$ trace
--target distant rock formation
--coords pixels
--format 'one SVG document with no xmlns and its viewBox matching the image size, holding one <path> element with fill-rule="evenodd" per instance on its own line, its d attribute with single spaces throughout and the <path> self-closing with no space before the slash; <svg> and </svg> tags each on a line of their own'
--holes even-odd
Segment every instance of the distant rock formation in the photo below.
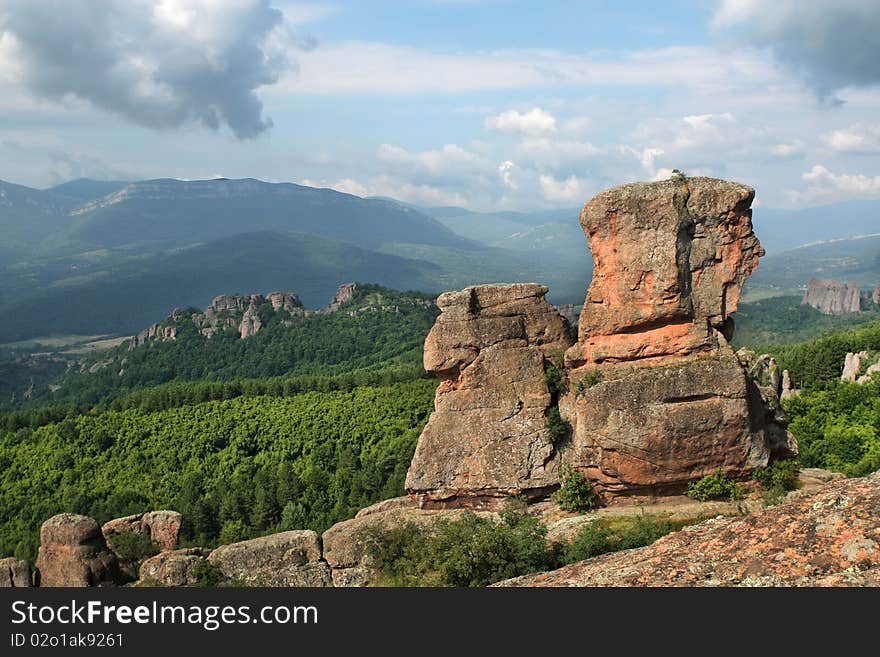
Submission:
<svg viewBox="0 0 880 657">
<path fill-rule="evenodd" d="M 846 353 L 843 369 L 841 376 L 841 381 L 855 382 L 861 384 L 869 382 L 875 372 L 880 372 L 880 358 L 876 362 L 866 367 L 866 362 L 871 359 L 871 355 L 866 351 L 855 353 Z"/>
<path fill-rule="evenodd" d="M 782 387 L 780 395 L 781 400 L 787 399 L 799 395 L 801 391 L 793 388 L 790 373 L 787 369 L 782 372 Z"/>
<path fill-rule="evenodd" d="M 545 298 L 548 288 L 535 284 L 483 285 L 441 295 L 436 301 L 442 312 L 425 340 L 424 368 L 442 379 L 435 398 L 435 409 L 419 440 L 407 477 L 405 488 L 427 508 L 458 506 L 493 509 L 509 496 L 546 492 L 558 484 L 556 453 L 547 425 L 548 413 L 554 401 L 544 374 L 554 357 L 560 366 L 563 352 L 574 343 L 568 323 Z"/>
<path fill-rule="evenodd" d="M 878 284 L 874 290 L 872 296 L 872 300 L 875 305 L 880 305 L 880 284 Z"/>
<path fill-rule="evenodd" d="M 750 205 L 755 191 L 743 185 L 709 178 L 692 178 L 685 181 L 626 185 L 603 192 L 585 205 L 580 218 L 594 257 L 594 275 L 580 319 L 578 343 L 565 353 L 569 379 L 568 392 L 560 399 L 560 410 L 573 429 L 572 442 L 566 458 L 574 468 L 585 473 L 605 496 L 670 492 L 719 468 L 731 476 L 744 476 L 773 457 L 791 456 L 797 449 L 779 405 L 779 371 L 761 387 L 750 377 L 728 344 L 742 287 L 764 253 L 752 229 Z"/>
<path fill-rule="evenodd" d="M 117 557 L 109 550 L 100 528 L 94 519 L 70 513 L 61 513 L 43 522 L 40 532 L 40 545 L 36 563 L 39 585 L 43 587 L 83 587 L 113 585 L 120 579 Z"/>
<path fill-rule="evenodd" d="M 854 283 L 844 283 L 832 280 L 812 278 L 802 301 L 802 305 L 810 305 L 825 314 L 838 315 L 861 312 L 861 291 L 858 285 Z"/>
<path fill-rule="evenodd" d="M 815 494 L 741 517 L 712 519 L 671 534 L 646 547 L 607 554 L 545 573 L 533 574 L 502 582 L 498 586 L 600 586 L 880 586 L 880 479 L 880 472 L 860 479 L 841 479 L 831 482 Z"/>
<path fill-rule="evenodd" d="M 568 321 L 571 326 L 577 327 L 579 322 L 579 315 L 575 312 L 575 308 L 573 304 L 563 304 L 558 307 L 559 313 Z"/>
</svg>

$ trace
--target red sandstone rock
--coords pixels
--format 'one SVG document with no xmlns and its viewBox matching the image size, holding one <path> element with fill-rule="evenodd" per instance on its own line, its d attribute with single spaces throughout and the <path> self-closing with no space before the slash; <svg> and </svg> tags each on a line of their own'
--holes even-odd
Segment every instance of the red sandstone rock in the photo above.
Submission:
<svg viewBox="0 0 880 657">
<path fill-rule="evenodd" d="M 36 566 L 39 573 L 39 585 L 43 587 L 83 587 L 115 584 L 119 579 L 119 571 L 116 556 L 108 549 L 100 528 L 95 520 L 89 517 L 68 513 L 64 513 L 54 516 L 42 524 L 40 535 L 40 544 Z"/>
<path fill-rule="evenodd" d="M 752 230 L 750 205 L 755 190 L 732 182 L 706 178 L 693 178 L 683 182 L 634 183 L 604 191 L 584 206 L 579 220 L 589 240 L 594 262 L 594 274 L 580 318 L 578 342 L 565 356 L 572 366 L 713 352 L 718 346 L 717 331 L 730 338 L 732 330 L 728 317 L 737 307 L 743 283 L 756 268 L 763 251 Z"/>
<path fill-rule="evenodd" d="M 544 300 L 547 288 L 538 284 L 483 285 L 441 295 L 437 302 L 442 311 L 425 342 L 424 367 L 442 379 L 435 398 L 435 410 L 421 436 L 407 476 L 407 491 L 418 498 L 423 507 L 449 507 L 498 508 L 505 496 L 541 492 L 558 484 L 554 450 L 547 427 L 547 412 L 553 400 L 544 378 L 546 361 L 555 357 L 560 364 L 562 354 L 573 342 L 568 324 L 553 306 Z"/>
</svg>

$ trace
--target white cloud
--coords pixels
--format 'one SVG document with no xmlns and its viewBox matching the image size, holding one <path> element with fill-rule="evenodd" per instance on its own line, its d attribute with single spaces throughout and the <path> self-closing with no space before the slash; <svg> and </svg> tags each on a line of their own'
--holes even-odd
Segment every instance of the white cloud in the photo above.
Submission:
<svg viewBox="0 0 880 657">
<path fill-rule="evenodd" d="M 387 168 L 413 177 L 424 176 L 431 178 L 431 182 L 438 183 L 442 181 L 459 182 L 479 172 L 487 172 L 491 167 L 490 163 L 476 154 L 466 150 L 455 144 L 447 144 L 439 149 L 420 151 L 411 151 L 396 145 L 382 144 L 378 151 L 378 158 Z"/>
<path fill-rule="evenodd" d="M 567 135 L 575 136 L 579 136 L 589 132 L 593 125 L 593 121 L 591 117 L 587 116 L 577 116 L 561 121 L 559 128 L 560 132 Z"/>
<path fill-rule="evenodd" d="M 794 203 L 814 203 L 822 201 L 827 202 L 857 198 L 876 197 L 880 196 L 880 176 L 871 176 L 859 173 L 854 174 L 836 173 L 817 163 L 808 171 L 802 174 L 801 179 L 808 184 L 806 190 L 789 190 L 789 198 Z"/>
<path fill-rule="evenodd" d="M 846 153 L 860 153 L 867 154 L 880 153 L 880 124 L 856 124 L 844 129 L 835 130 L 821 136 L 822 141 L 835 151 Z"/>
<path fill-rule="evenodd" d="M 531 136 L 537 136 L 555 133 L 557 131 L 556 118 L 549 112 L 538 107 L 536 107 L 524 113 L 513 110 L 506 111 L 497 116 L 486 117 L 485 126 L 489 129 L 511 134 L 521 134 Z"/>
<path fill-rule="evenodd" d="M 570 54 L 557 51 L 516 49 L 485 52 L 435 52 L 428 49 L 372 42 L 330 43 L 298 55 L 299 72 L 284 79 L 281 89 L 290 92 L 318 94 L 380 93 L 397 94 L 481 92 L 504 89 L 607 86 L 612 87 L 685 88 L 700 89 L 733 97 L 739 92 L 784 81 L 777 68 L 759 53 L 743 49 L 722 51 L 708 46 L 689 46 L 614 53 Z"/>
<path fill-rule="evenodd" d="M 512 190 L 516 190 L 520 187 L 514 178 L 514 172 L 516 168 L 516 164 L 512 161 L 506 160 L 498 166 L 499 175 L 505 188 Z"/>
<path fill-rule="evenodd" d="M 791 141 L 774 144 L 769 148 L 770 155 L 777 158 L 789 158 L 802 156 L 805 151 L 804 143 L 800 139 L 795 139 Z"/>
<path fill-rule="evenodd" d="M 541 189 L 544 196 L 547 200 L 556 203 L 587 202 L 594 192 L 593 186 L 587 181 L 572 175 L 563 180 L 558 180 L 549 175 L 540 175 L 539 180 Z"/>
</svg>

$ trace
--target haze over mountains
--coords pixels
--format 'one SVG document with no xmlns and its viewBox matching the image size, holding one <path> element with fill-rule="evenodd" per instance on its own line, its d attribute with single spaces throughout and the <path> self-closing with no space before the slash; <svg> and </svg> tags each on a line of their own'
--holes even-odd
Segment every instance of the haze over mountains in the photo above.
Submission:
<svg viewBox="0 0 880 657">
<path fill-rule="evenodd" d="M 579 208 L 534 212 L 480 213 L 457 207 L 422 208 L 386 198 L 363 198 L 326 189 L 248 179 L 188 181 L 165 179 L 129 183 L 80 179 L 44 191 L 0 181 L 0 309 L 6 317 L 0 331 L 0 343 L 58 333 L 123 333 L 136 331 L 176 306 L 205 305 L 215 294 L 297 289 L 307 307 L 319 307 L 343 281 L 362 280 L 398 288 L 434 292 L 492 281 L 539 281 L 549 285 L 551 302 L 581 304 L 593 265 L 578 220 Z M 806 243 L 852 237 L 880 231 L 880 201 L 854 201 L 799 211 L 756 209 L 755 228 L 768 253 L 749 287 L 754 290 L 793 292 L 815 275 L 849 277 L 867 286 L 880 280 L 880 238 L 847 239 L 790 251 Z"/>
</svg>

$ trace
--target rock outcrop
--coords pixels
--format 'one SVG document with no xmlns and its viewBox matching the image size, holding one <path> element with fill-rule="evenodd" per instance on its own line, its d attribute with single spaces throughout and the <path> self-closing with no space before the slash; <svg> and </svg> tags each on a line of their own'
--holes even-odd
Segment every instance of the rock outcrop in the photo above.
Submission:
<svg viewBox="0 0 880 657">
<path fill-rule="evenodd" d="M 377 584 L 378 573 L 372 566 L 369 550 L 369 541 L 374 535 L 412 524 L 428 532 L 439 521 L 461 519 L 466 510 L 460 509 L 429 510 L 417 508 L 414 501 L 409 498 L 397 498 L 362 509 L 355 518 L 338 523 L 326 531 L 322 537 L 324 557 L 331 569 L 333 584 L 337 587 L 357 587 Z M 478 512 L 482 516 L 497 519 L 497 514 Z"/>
<path fill-rule="evenodd" d="M 544 375 L 554 357 L 560 365 L 562 354 L 573 342 L 568 322 L 544 298 L 548 288 L 535 284 L 483 285 L 441 295 L 436 302 L 442 311 L 425 342 L 424 368 L 442 379 L 435 398 L 435 409 L 420 438 L 406 478 L 406 488 L 425 508 L 468 507 L 484 509 L 497 509 L 505 497 L 523 494 L 529 496 L 548 491 L 558 483 L 556 453 L 547 424 L 548 412 L 555 401 Z"/>
<path fill-rule="evenodd" d="M 172 550 L 176 547 L 182 520 L 181 514 L 175 511 L 162 510 L 128 516 L 111 520 L 104 524 L 101 529 L 103 535 L 111 549 L 113 549 L 113 538 L 119 534 L 130 533 L 145 535 L 161 551 Z"/>
<path fill-rule="evenodd" d="M 573 368 L 598 364 L 714 353 L 732 334 L 731 313 L 736 311 L 743 283 L 754 270 L 763 251 L 752 229 L 750 205 L 755 191 L 743 185 L 707 178 L 694 178 L 684 182 L 634 183 L 604 191 L 584 206 L 579 219 L 588 238 L 594 261 L 593 277 L 580 318 L 578 342 L 565 357 Z"/>
<path fill-rule="evenodd" d="M 111 585 L 118 582 L 120 577 L 117 558 L 108 548 L 100 527 L 94 519 L 70 513 L 61 513 L 44 522 L 40 531 L 40 545 L 36 564 L 39 586 L 46 587 L 83 587 Z"/>
<path fill-rule="evenodd" d="M 785 369 L 782 373 L 782 383 L 780 397 L 781 400 L 788 399 L 798 395 L 801 391 L 793 388 L 789 370 Z"/>
<path fill-rule="evenodd" d="M 878 284 L 874 290 L 872 296 L 872 300 L 875 305 L 880 305 L 880 284 Z"/>
<path fill-rule="evenodd" d="M 12 557 L 0 559 L 0 588 L 25 588 L 33 586 L 33 574 L 30 562 Z"/>
<path fill-rule="evenodd" d="M 594 275 L 580 319 L 578 343 L 566 352 L 569 379 L 568 392 L 560 399 L 560 412 L 574 430 L 566 458 L 573 468 L 586 474 L 606 498 L 619 494 L 672 492 L 720 468 L 730 476 L 743 477 L 775 457 L 790 456 L 797 451 L 779 404 L 780 376 L 774 362 L 762 363 L 768 378 L 759 386 L 727 344 L 733 333 L 732 313 L 736 311 L 743 283 L 756 268 L 763 251 L 752 229 L 750 205 L 755 191 L 742 185 L 708 178 L 694 178 L 684 181 L 626 185 L 603 192 L 585 205 L 580 218 L 594 257 Z"/>
<path fill-rule="evenodd" d="M 873 363 L 866 366 L 866 364 L 872 357 L 870 353 L 866 351 L 855 353 L 846 353 L 843 369 L 841 376 L 841 380 L 863 384 L 869 382 L 875 372 L 880 372 L 880 359 Z"/>
<path fill-rule="evenodd" d="M 647 547 L 604 555 L 545 573 L 530 575 L 503 582 L 499 586 L 874 586 L 880 585 L 880 472 L 864 478 L 836 480 L 826 485 L 818 493 L 742 517 L 709 520 L 668 535 Z"/>
<path fill-rule="evenodd" d="M 802 300 L 802 305 L 810 305 L 825 314 L 838 315 L 861 312 L 861 290 L 856 283 L 845 283 L 833 280 L 812 278 Z"/>
<path fill-rule="evenodd" d="M 299 530 L 280 533 L 222 546 L 212 551 L 208 559 L 211 564 L 219 568 L 224 577 L 239 585 L 246 586 L 304 587 L 323 587 L 332 585 L 329 566 L 322 560 L 321 547 L 318 535 L 311 530 Z"/>
<path fill-rule="evenodd" d="M 130 339 L 128 348 L 132 349 L 154 340 L 174 340 L 179 335 L 179 323 L 185 319 L 192 321 L 204 337 L 209 338 L 224 330 L 235 329 L 242 339 L 252 336 L 262 328 L 263 322 L 260 315 L 260 307 L 270 303 L 273 313 L 283 313 L 284 322 L 300 319 L 308 314 L 298 296 L 291 292 L 273 292 L 265 296 L 261 294 L 231 295 L 217 295 L 204 311 L 176 308 L 163 322 L 155 324 Z"/>
<path fill-rule="evenodd" d="M 197 579 L 194 571 L 197 565 L 208 557 L 211 551 L 203 548 L 186 548 L 182 549 L 163 552 L 143 561 L 139 569 L 139 581 L 143 584 L 163 586 L 185 586 L 197 584 Z"/>
<path fill-rule="evenodd" d="M 505 496 L 539 497 L 559 486 L 559 460 L 588 476 L 606 500 L 621 494 L 660 494 L 680 492 L 686 484 L 720 468 L 731 477 L 745 477 L 774 458 L 792 457 L 798 451 L 779 401 L 782 384 L 779 368 L 769 356 L 741 363 L 729 345 L 742 286 L 764 252 L 752 229 L 750 205 L 755 193 L 750 187 L 716 179 L 694 178 L 663 182 L 629 184 L 602 192 L 584 206 L 580 219 L 594 258 L 594 271 L 574 342 L 560 313 L 543 299 L 548 289 L 538 285 L 480 286 L 439 296 L 440 315 L 425 344 L 424 367 L 441 378 L 432 415 L 420 438 L 407 478 L 407 490 L 425 508 L 498 508 Z M 564 372 L 550 372 L 552 360 L 564 349 Z M 560 439 L 562 422 L 570 427 L 570 440 Z M 550 442 L 552 423 L 557 444 Z M 548 387 L 554 376 L 560 384 Z"/>
</svg>

